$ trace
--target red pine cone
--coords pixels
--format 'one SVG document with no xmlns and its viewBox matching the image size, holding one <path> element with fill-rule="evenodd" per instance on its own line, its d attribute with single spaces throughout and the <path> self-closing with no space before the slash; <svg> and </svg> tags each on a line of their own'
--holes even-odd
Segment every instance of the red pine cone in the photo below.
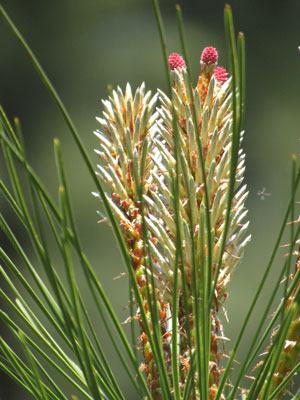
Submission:
<svg viewBox="0 0 300 400">
<path fill-rule="evenodd" d="M 216 49 L 212 47 L 205 47 L 203 51 L 201 57 L 201 62 L 205 64 L 216 64 L 218 59 L 218 53 Z"/>
<path fill-rule="evenodd" d="M 217 67 L 214 72 L 214 76 L 217 82 L 224 83 L 228 78 L 228 73 L 224 67 Z"/>
<path fill-rule="evenodd" d="M 174 53 L 170 54 L 168 61 L 169 62 L 169 66 L 172 71 L 176 68 L 185 68 L 186 66 L 184 59 L 178 54 L 177 53 Z"/>
</svg>

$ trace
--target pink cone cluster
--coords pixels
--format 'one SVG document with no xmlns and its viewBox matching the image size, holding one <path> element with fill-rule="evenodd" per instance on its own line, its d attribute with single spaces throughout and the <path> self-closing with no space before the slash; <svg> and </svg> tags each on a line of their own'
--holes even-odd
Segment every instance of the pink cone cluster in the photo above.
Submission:
<svg viewBox="0 0 300 400">
<path fill-rule="evenodd" d="M 216 66 L 218 59 L 218 54 L 217 50 L 213 47 L 206 47 L 203 51 L 201 57 L 201 64 L 208 66 Z M 171 71 L 173 71 L 176 69 L 186 68 L 186 64 L 182 56 L 177 53 L 171 53 L 168 60 Z M 228 77 L 228 73 L 224 67 L 216 67 L 214 71 L 214 76 L 217 82 L 222 84 L 227 81 Z"/>
</svg>

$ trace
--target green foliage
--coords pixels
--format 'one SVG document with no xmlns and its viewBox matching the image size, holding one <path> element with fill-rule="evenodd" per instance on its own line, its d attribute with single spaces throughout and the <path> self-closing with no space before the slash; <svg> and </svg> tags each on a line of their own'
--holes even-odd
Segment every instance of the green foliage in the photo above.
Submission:
<svg viewBox="0 0 300 400">
<path fill-rule="evenodd" d="M 132 329 L 132 343 L 127 337 L 92 266 L 83 251 L 74 218 L 59 139 L 53 140 L 59 186 L 59 204 L 52 198 L 27 159 L 20 123 L 16 120 L 11 124 L 1 107 L 0 135 L 3 153 L 10 179 L 10 186 L 1 181 L 1 192 L 23 226 L 32 244 L 39 264 L 43 269 L 43 274 L 39 273 L 34 261 L 29 259 L 20 241 L 4 217 L 0 215 L 0 227 L 17 254 L 17 261 L 12 260 L 5 248 L 0 249 L 1 266 L 0 272 L 9 289 L 11 296 L 1 289 L 1 297 L 13 312 L 13 317 L 1 310 L 0 316 L 23 350 L 25 358 L 17 354 L 4 338 L 0 338 L 0 368 L 38 400 L 68 398 L 48 372 L 46 365 L 50 365 L 69 382 L 79 398 L 96 399 L 126 399 L 111 369 L 109 359 L 100 341 L 79 287 L 74 265 L 80 264 L 99 316 L 112 341 L 124 370 L 140 397 L 152 398 L 144 375 L 140 368 L 135 345 L 135 333 Z M 190 364 L 184 388 L 180 388 L 179 369 L 178 335 L 172 334 L 172 380 L 168 374 L 164 358 L 157 304 L 153 266 L 151 260 L 151 247 L 146 228 L 146 217 L 142 180 L 137 185 L 137 193 L 141 206 L 143 250 L 149 262 L 146 297 L 150 312 L 149 320 L 123 233 L 103 188 L 94 171 L 94 167 L 75 127 L 63 103 L 34 54 L 1 5 L 2 16 L 22 45 L 63 116 L 100 196 L 129 276 L 132 314 L 135 302 L 158 370 L 163 399 L 189 400 L 195 393 L 194 373 L 199 377 L 199 391 L 201 400 L 209 400 L 209 366 L 211 354 L 211 309 L 221 267 L 230 225 L 232 205 L 235 189 L 241 131 L 243 130 L 245 102 L 245 50 L 244 35 L 239 33 L 236 41 L 230 6 L 225 7 L 225 29 L 231 77 L 233 133 L 231 147 L 230 172 L 224 229 L 219 256 L 214 275 L 212 265 L 213 244 L 207 180 L 201 140 L 196 134 L 197 151 L 200 155 L 198 167 L 204 178 L 204 205 L 200 213 L 203 232 L 201 244 L 203 264 L 201 279 L 197 279 L 196 245 L 191 237 L 193 283 L 192 288 L 195 323 L 195 352 L 191 350 L 192 333 L 187 321 L 187 333 L 190 352 Z M 286 280 L 283 299 L 265 330 L 264 323 L 270 312 L 274 298 L 280 289 L 281 280 L 291 272 L 292 256 L 300 230 L 291 223 L 289 255 L 282 268 L 246 356 L 239 366 L 238 375 L 231 383 L 230 374 L 235 357 L 255 306 L 269 275 L 288 222 L 295 219 L 295 199 L 300 177 L 300 171 L 293 157 L 291 196 L 277 240 L 261 281 L 226 363 L 214 398 L 233 400 L 238 393 L 239 398 L 249 400 L 278 398 L 300 367 L 299 359 L 277 387 L 273 387 L 273 377 L 282 355 L 292 322 L 299 309 L 300 287 L 300 268 L 290 283 Z M 172 299 L 172 331 L 177 332 L 179 273 L 182 277 L 183 307 L 188 310 L 189 302 L 183 267 L 182 231 L 180 217 L 180 178 L 182 158 L 171 75 L 168 65 L 163 25 L 157 0 L 153 0 L 169 86 L 169 95 L 172 100 L 173 125 L 175 148 L 175 174 L 171 176 L 176 232 L 175 242 L 176 250 Z M 248 392 L 238 391 L 243 376 L 251 373 L 252 364 L 263 348 L 264 342 L 279 321 L 281 325 L 261 365 L 255 370 L 255 377 Z M 178 25 L 183 54 L 187 64 L 187 78 L 189 94 L 192 99 L 191 73 L 185 41 L 181 8 L 177 6 Z M 58 249 L 66 278 L 64 284 L 60 271 L 55 265 L 48 243 L 49 229 Z M 195 105 L 192 101 L 192 118 L 195 127 L 199 125 Z M 144 168 L 144 162 L 134 172 L 143 176 Z M 20 265 L 25 265 L 30 277 L 20 272 Z M 205 240 L 207 244 L 207 257 L 204 257 Z M 32 289 L 31 281 L 38 289 Z M 293 399 L 299 399 L 299 392 Z"/>
</svg>

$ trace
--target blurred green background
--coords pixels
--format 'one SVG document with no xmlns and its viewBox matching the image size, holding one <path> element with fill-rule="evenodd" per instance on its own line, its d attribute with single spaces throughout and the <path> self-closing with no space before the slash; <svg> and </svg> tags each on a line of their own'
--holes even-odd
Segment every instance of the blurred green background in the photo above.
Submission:
<svg viewBox="0 0 300 400">
<path fill-rule="evenodd" d="M 300 0 L 231 0 L 236 28 L 246 34 L 247 68 L 247 93 L 245 150 L 247 166 L 246 179 L 250 192 L 247 204 L 253 239 L 229 288 L 230 295 L 226 305 L 230 324 L 224 323 L 225 335 L 233 339 L 237 333 L 271 253 L 290 193 L 291 153 L 299 154 L 299 135 L 300 51 Z M 156 24 L 151 0 L 57 0 L 49 1 L 27 0 L 3 0 L 3 5 L 35 52 L 72 116 L 85 145 L 96 162 L 93 151 L 98 142 L 91 132 L 98 127 L 94 117 L 101 114 L 101 99 L 106 97 L 107 83 L 123 87 L 129 80 L 134 90 L 144 79 L 147 87 L 155 91 L 157 86 L 166 91 L 166 79 Z M 76 217 L 84 247 L 122 322 L 127 317 L 128 291 L 126 278 L 114 280 L 124 269 L 111 233 L 106 225 L 97 223 L 96 210 L 100 207 L 90 193 L 94 190 L 93 184 L 57 108 L 39 79 L 27 56 L 2 19 L 0 25 L 1 60 L 0 65 L 0 101 L 10 118 L 18 116 L 21 121 L 30 160 L 53 195 L 57 198 L 57 182 L 53 152 L 53 138 L 58 137 L 62 143 Z M 214 46 L 220 51 L 219 64 L 227 66 L 223 21 L 224 0 L 200 1 L 185 0 L 177 3 L 182 4 L 191 64 L 195 83 L 199 72 L 199 59 L 204 46 Z M 176 24 L 174 1 L 165 0 L 161 3 L 168 43 L 168 52 L 181 52 Z M 272 286 L 277 278 L 277 272 L 283 261 L 284 249 L 279 254 L 271 279 L 252 319 L 238 358 L 242 358 Z M 127 399 L 136 399 L 100 325 L 94 315 L 97 328 Z M 30 398 L 22 390 L 16 389 L 6 377 L 1 375 L 0 400 L 16 400 Z M 13 225 L 14 219 L 6 204 L 1 200 L 1 209 Z M 258 194 L 264 189 L 270 195 L 262 196 Z M 6 246 L 5 240 L 1 235 L 1 242 Z"/>
</svg>

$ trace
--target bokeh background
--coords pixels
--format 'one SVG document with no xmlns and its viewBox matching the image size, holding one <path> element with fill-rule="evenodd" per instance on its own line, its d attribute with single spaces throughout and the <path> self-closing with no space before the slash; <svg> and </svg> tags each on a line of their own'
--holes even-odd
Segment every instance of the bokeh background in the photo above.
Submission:
<svg viewBox="0 0 300 400">
<path fill-rule="evenodd" d="M 247 76 L 246 132 L 244 147 L 247 157 L 246 179 L 250 192 L 247 203 L 253 238 L 229 289 L 230 293 L 226 306 L 230 323 L 225 323 L 225 335 L 234 339 L 243 320 L 270 255 L 290 194 L 291 153 L 299 154 L 299 131 L 300 121 L 299 104 L 300 82 L 300 0 L 231 0 L 237 31 L 242 30 L 246 34 Z M 93 152 L 98 143 L 92 133 L 97 127 L 95 116 L 101 113 L 101 98 L 106 98 L 106 84 L 124 87 L 128 80 L 135 89 L 143 80 L 154 92 L 158 86 L 166 91 L 166 80 L 158 34 L 151 0 L 55 0 L 51 1 L 27 0 L 3 0 L 3 5 L 35 52 L 72 116 L 85 145 L 96 162 Z M 23 128 L 29 158 L 51 193 L 57 198 L 57 182 L 53 151 L 53 138 L 58 137 L 62 143 L 76 218 L 84 247 L 121 321 L 127 317 L 128 293 L 126 278 L 114 280 L 124 269 L 111 233 L 106 225 L 96 223 L 98 204 L 92 196 L 93 184 L 56 106 L 41 82 L 24 51 L 2 19 L 0 25 L 0 101 L 10 118 L 19 116 Z M 227 66 L 223 21 L 224 0 L 199 1 L 177 1 L 183 8 L 189 52 L 195 83 L 198 75 L 200 53 L 205 46 L 215 46 L 219 51 L 221 65 Z M 177 30 L 174 1 L 161 1 L 169 52 L 181 52 Z M 284 249 L 278 255 L 274 271 L 248 328 L 238 359 L 242 359 L 261 312 L 283 262 Z M 127 399 L 137 399 L 120 366 L 99 321 L 96 325 Z M 10 380 L 1 374 L 0 400 L 29 399 L 29 395 L 14 386 Z M 2 198 L 0 206 L 11 224 L 16 223 Z M 30 255 L 31 248 L 24 238 L 23 242 Z M 6 173 L 0 160 L 1 175 Z M 6 335 L 5 329 L 1 325 L 1 334 Z M 0 240 L 6 246 L 5 239 L 1 235 Z"/>
</svg>

